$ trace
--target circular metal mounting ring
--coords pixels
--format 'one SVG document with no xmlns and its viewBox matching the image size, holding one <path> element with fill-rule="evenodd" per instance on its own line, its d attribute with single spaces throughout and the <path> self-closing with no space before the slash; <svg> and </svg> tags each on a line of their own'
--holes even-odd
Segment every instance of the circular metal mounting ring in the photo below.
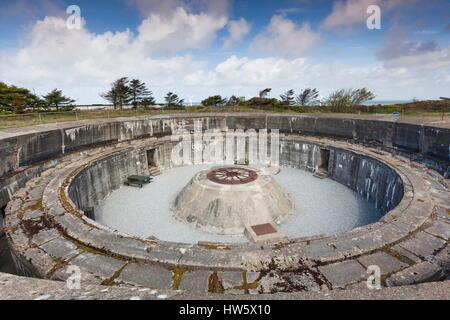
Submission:
<svg viewBox="0 0 450 320">
<path fill-rule="evenodd" d="M 232 185 L 245 184 L 253 181 L 257 179 L 258 175 L 255 171 L 244 168 L 236 168 L 230 167 L 232 168 L 223 168 L 215 169 L 211 171 L 207 174 L 207 178 L 211 181 L 221 184 Z"/>
</svg>

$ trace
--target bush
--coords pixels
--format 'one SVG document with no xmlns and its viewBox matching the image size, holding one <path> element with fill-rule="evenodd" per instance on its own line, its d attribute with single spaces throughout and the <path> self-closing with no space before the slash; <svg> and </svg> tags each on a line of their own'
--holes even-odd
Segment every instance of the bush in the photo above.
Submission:
<svg viewBox="0 0 450 320">
<path fill-rule="evenodd" d="M 376 97 L 374 94 L 365 88 L 355 90 L 351 89 L 346 90 L 342 89 L 331 93 L 326 102 L 326 103 L 330 108 L 332 112 L 350 112 L 356 108 L 357 106 L 361 106 L 364 102 L 372 100 Z"/>
<path fill-rule="evenodd" d="M 227 100 L 223 98 L 219 95 L 214 95 L 216 96 L 211 96 L 206 99 L 205 99 L 200 103 L 204 106 L 221 106 L 226 104 Z"/>
<path fill-rule="evenodd" d="M 248 100 L 245 103 L 246 106 L 255 107 L 274 106 L 282 105 L 280 104 L 282 103 L 278 100 L 274 98 L 270 99 L 271 98 L 263 98 L 255 97 Z"/>
<path fill-rule="evenodd" d="M 10 111 L 6 110 L 0 110 L 0 115 L 13 115 L 14 113 Z"/>
</svg>

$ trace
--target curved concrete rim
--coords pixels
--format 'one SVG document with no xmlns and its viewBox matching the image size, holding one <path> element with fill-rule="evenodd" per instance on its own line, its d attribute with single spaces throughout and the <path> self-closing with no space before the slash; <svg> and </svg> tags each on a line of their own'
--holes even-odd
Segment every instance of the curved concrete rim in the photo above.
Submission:
<svg viewBox="0 0 450 320">
<path fill-rule="evenodd" d="M 291 258 L 325 261 L 330 262 L 341 260 L 343 256 L 348 257 L 362 255 L 378 249 L 377 243 L 368 243 L 357 250 L 338 251 L 327 256 L 310 254 L 304 251 L 306 243 L 314 245 L 327 245 L 331 242 L 339 242 L 357 237 L 363 237 L 376 234 L 378 238 L 384 239 L 382 245 L 391 245 L 397 243 L 421 226 L 408 222 L 408 208 L 414 207 L 422 212 L 421 219 L 425 220 L 432 215 L 432 206 L 430 202 L 423 199 L 428 197 L 425 181 L 406 166 L 396 169 L 393 164 L 366 150 L 350 150 L 362 156 L 372 158 L 387 165 L 401 177 L 405 190 L 402 200 L 397 207 L 392 210 L 379 222 L 339 234 L 298 238 L 285 241 L 268 241 L 265 250 L 261 250 L 260 245 L 250 244 L 229 244 L 225 243 L 209 244 L 216 247 L 220 250 L 208 250 L 203 245 L 168 242 L 154 239 L 148 240 L 127 235 L 123 233 L 115 232 L 85 217 L 68 196 L 68 189 L 71 183 L 81 171 L 96 162 L 122 152 L 126 152 L 130 148 L 126 147 L 121 150 L 115 150 L 99 158 L 89 159 L 82 163 L 77 163 L 75 167 L 64 168 L 59 175 L 48 184 L 43 195 L 43 206 L 49 216 L 68 214 L 75 218 L 79 222 L 77 228 L 83 229 L 87 226 L 98 230 L 99 234 L 95 238 L 89 237 L 80 237 L 71 229 L 74 225 L 56 224 L 59 228 L 65 232 L 67 236 L 83 244 L 104 252 L 113 256 L 153 263 L 161 263 L 160 257 L 151 252 L 166 252 L 168 257 L 172 255 L 174 259 L 166 259 L 162 264 L 174 266 L 180 265 L 179 255 L 181 249 L 188 247 L 192 252 L 207 250 L 208 254 L 214 256 L 217 252 L 221 259 L 220 269 L 230 270 L 255 267 L 252 260 L 236 259 L 236 252 L 240 252 L 239 257 L 251 256 L 253 252 L 258 252 L 260 264 L 262 253 L 268 260 L 275 259 L 271 247 L 277 246 L 289 248 Z M 191 261 L 181 264 L 185 267 L 194 267 L 198 265 L 205 268 L 218 268 L 216 260 L 198 262 L 194 260 L 196 255 L 192 254 Z M 392 228 L 400 230 L 398 236 L 392 237 Z M 334 147 L 345 147 L 339 143 L 333 143 Z M 55 190 L 57 190 L 58 199 L 55 203 Z"/>
</svg>

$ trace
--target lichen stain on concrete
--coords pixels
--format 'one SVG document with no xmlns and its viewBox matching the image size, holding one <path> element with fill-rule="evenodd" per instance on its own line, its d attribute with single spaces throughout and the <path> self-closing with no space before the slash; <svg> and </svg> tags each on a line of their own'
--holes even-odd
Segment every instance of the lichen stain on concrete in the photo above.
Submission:
<svg viewBox="0 0 450 320">
<path fill-rule="evenodd" d="M 224 293 L 225 290 L 224 289 L 222 282 L 219 277 L 217 273 L 218 272 L 214 272 L 209 276 L 208 281 L 208 292 L 213 293 Z"/>
<path fill-rule="evenodd" d="M 174 267 L 176 268 L 172 269 L 172 284 L 171 288 L 174 290 L 178 290 L 180 286 L 184 273 L 188 272 L 188 270 L 184 268 L 178 267 Z"/>
</svg>

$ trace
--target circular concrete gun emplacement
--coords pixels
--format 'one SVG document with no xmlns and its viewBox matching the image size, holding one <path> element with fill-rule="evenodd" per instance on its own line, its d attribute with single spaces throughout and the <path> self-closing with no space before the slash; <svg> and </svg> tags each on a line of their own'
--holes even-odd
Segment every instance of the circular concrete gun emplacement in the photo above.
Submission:
<svg viewBox="0 0 450 320">
<path fill-rule="evenodd" d="M 2 173 L 1 198 L 5 205 L 5 233 L 19 274 L 56 280 L 67 280 L 69 267 L 80 268 L 83 282 L 91 284 L 139 286 L 156 289 L 173 289 L 199 293 L 248 294 L 327 290 L 365 286 L 372 266 L 380 268 L 382 286 L 398 286 L 444 279 L 449 275 L 450 200 L 448 186 L 449 129 L 383 121 L 330 117 L 283 115 L 210 114 L 191 116 L 170 116 L 62 125 L 34 129 L 28 132 L 2 134 Z M 172 155 L 181 150 L 196 150 L 195 139 L 183 145 L 171 136 L 179 127 L 192 132 L 200 122 L 205 130 L 214 129 L 223 136 L 235 129 L 252 129 L 265 133 L 278 129 L 279 145 L 270 142 L 266 148 L 279 155 L 276 162 L 251 164 L 252 150 L 246 141 L 243 161 L 194 162 L 177 163 Z M 139 187 L 124 185 L 130 176 Z M 415 145 L 416 131 L 420 145 Z"/>
<path fill-rule="evenodd" d="M 186 187 L 180 192 L 175 201 L 175 218 L 207 232 L 219 234 L 243 234 L 246 228 L 256 225 L 276 222 L 280 224 L 293 210 L 293 204 L 288 194 L 275 180 L 271 174 L 259 169 L 241 166 L 230 166 L 226 167 L 217 167 L 197 173 Z"/>
</svg>

